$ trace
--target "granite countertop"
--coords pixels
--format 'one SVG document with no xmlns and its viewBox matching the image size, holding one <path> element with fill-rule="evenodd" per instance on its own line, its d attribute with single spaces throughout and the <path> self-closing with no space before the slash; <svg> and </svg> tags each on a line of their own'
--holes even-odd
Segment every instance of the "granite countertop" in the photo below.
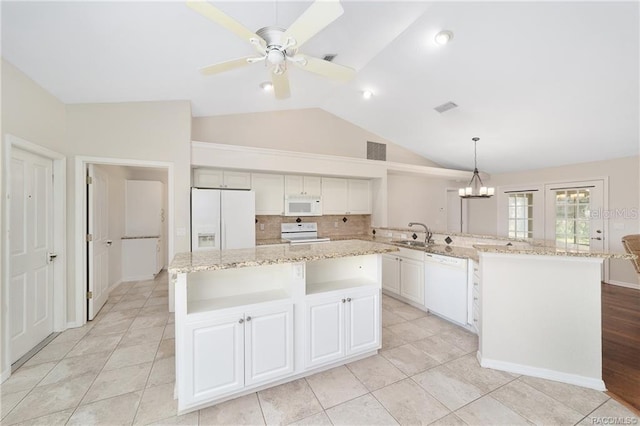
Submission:
<svg viewBox="0 0 640 426">
<path fill-rule="evenodd" d="M 120 238 L 124 240 L 129 239 L 147 239 L 156 238 L 160 238 L 160 236 L 158 235 L 154 235 L 150 236 L 124 236 Z"/>
<path fill-rule="evenodd" d="M 511 254 L 532 255 L 560 256 L 575 257 L 598 258 L 608 258 L 629 260 L 633 260 L 636 256 L 631 254 L 623 253 L 591 252 L 582 252 L 575 250 L 569 250 L 551 246 L 537 246 L 523 247 L 499 245 L 485 245 L 479 244 L 473 246 L 478 252 L 489 253 Z"/>
<path fill-rule="evenodd" d="M 377 254 L 397 251 L 397 247 L 360 240 L 345 240 L 316 244 L 306 244 L 292 245 L 284 244 L 263 246 L 247 249 L 222 250 L 179 253 L 175 256 L 168 269 L 170 273 L 185 273 L 277 264 L 293 263 L 372 254 Z"/>
</svg>

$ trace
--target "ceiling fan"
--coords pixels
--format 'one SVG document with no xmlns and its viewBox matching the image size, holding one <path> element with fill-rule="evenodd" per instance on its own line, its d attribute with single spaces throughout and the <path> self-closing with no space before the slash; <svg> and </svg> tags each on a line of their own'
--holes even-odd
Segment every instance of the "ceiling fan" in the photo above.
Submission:
<svg viewBox="0 0 640 426">
<path fill-rule="evenodd" d="M 355 74 L 355 69 L 333 63 L 319 58 L 308 56 L 298 52 L 298 48 L 343 14 L 344 11 L 339 0 L 317 0 L 287 29 L 271 26 L 259 29 L 255 33 L 244 26 L 237 21 L 206 1 L 187 1 L 187 6 L 205 17 L 227 29 L 252 45 L 258 53 L 258 56 L 248 56 L 204 67 L 201 72 L 208 75 L 227 71 L 259 62 L 264 62 L 270 73 L 275 97 L 279 99 L 284 99 L 290 97 L 290 90 L 287 72 L 287 64 L 292 63 L 301 69 L 334 79 L 346 81 L 352 78 Z"/>
</svg>

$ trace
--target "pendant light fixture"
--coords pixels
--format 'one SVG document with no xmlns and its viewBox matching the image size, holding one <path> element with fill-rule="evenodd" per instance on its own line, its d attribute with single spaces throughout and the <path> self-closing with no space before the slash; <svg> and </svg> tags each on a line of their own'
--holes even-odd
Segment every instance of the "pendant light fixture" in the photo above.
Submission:
<svg viewBox="0 0 640 426">
<path fill-rule="evenodd" d="M 477 166 L 477 145 L 478 137 L 471 138 L 474 142 L 474 168 L 473 175 L 466 188 L 459 188 L 459 196 L 462 198 L 489 198 L 493 196 L 495 192 L 495 188 L 491 187 L 486 187 L 481 180 Z"/>
</svg>

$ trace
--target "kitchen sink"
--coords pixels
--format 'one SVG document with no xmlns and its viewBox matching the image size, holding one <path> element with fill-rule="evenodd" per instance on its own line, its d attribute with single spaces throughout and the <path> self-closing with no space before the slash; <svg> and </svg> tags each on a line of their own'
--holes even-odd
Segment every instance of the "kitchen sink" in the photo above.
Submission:
<svg viewBox="0 0 640 426">
<path fill-rule="evenodd" d="M 425 243 L 423 241 L 403 240 L 392 240 L 391 243 L 405 246 L 410 247 L 425 247 Z"/>
</svg>

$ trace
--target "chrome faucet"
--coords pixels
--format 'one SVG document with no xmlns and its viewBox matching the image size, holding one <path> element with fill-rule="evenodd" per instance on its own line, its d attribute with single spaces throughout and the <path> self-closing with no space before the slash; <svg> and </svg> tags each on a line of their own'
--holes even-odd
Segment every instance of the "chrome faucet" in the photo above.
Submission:
<svg viewBox="0 0 640 426">
<path fill-rule="evenodd" d="M 433 234 L 425 224 L 421 223 L 413 222 L 411 222 L 407 225 L 410 227 L 415 225 L 420 226 L 422 226 L 425 230 L 425 246 L 433 242 L 432 238 Z"/>
</svg>

